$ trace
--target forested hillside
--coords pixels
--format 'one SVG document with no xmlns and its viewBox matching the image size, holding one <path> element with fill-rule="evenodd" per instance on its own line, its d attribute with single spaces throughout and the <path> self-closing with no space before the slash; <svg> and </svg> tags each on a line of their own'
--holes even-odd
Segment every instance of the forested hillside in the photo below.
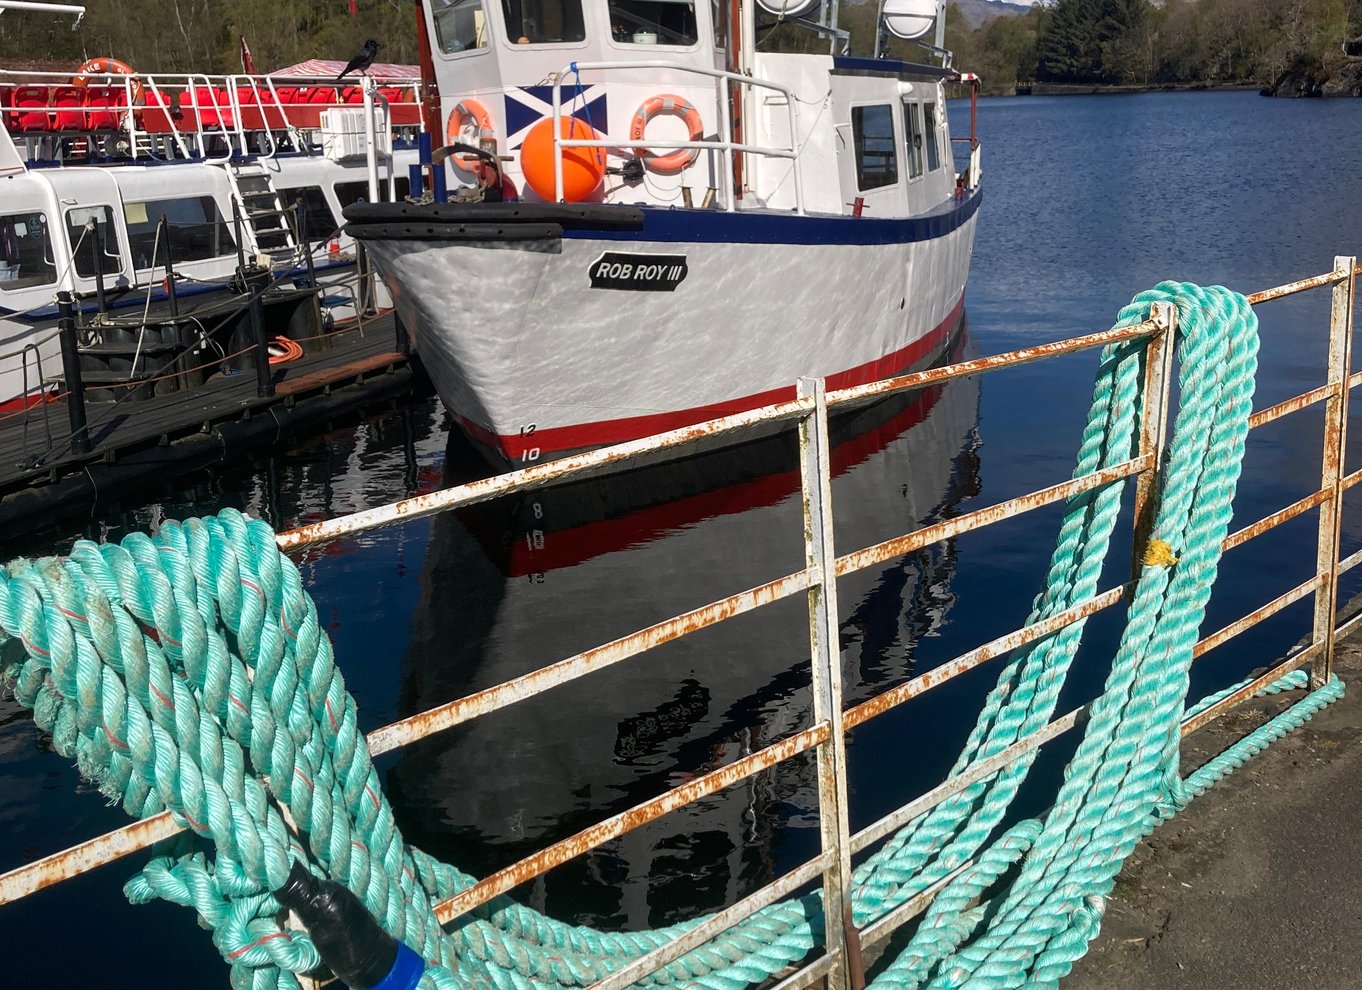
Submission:
<svg viewBox="0 0 1362 990">
<path fill-rule="evenodd" d="M 1268 87 L 1288 73 L 1327 74 L 1343 62 L 1342 42 L 1362 33 L 1362 0 L 1168 0 L 1159 7 L 1145 0 L 1049 0 L 1022 17 L 998 17 L 974 30 L 951 11 L 948 21 L 948 44 L 957 54 L 956 63 L 978 71 L 990 92 L 1008 92 L 1019 82 L 1142 84 L 1249 84 Z"/>
</svg>

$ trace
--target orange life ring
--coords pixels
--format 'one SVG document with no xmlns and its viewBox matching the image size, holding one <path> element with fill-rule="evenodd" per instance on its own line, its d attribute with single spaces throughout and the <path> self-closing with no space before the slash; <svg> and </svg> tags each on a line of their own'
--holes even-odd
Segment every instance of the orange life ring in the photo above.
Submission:
<svg viewBox="0 0 1362 990">
<path fill-rule="evenodd" d="M 471 99 L 465 99 L 454 106 L 447 123 L 446 140 L 449 144 L 460 142 L 481 147 L 484 141 L 495 141 L 495 131 L 489 114 L 481 104 Z M 456 169 L 470 175 L 475 174 L 479 160 L 476 156 L 465 154 L 455 154 L 449 158 Z M 477 138 L 471 141 L 466 140 L 466 131 L 471 128 L 476 128 Z"/>
<path fill-rule="evenodd" d="M 76 75 L 70 80 L 71 86 L 84 87 L 88 85 L 92 77 L 122 75 L 132 77 L 132 98 L 134 103 L 141 103 L 143 95 L 143 87 L 136 71 L 126 63 L 113 58 L 97 57 L 85 61 L 76 69 Z"/>
<path fill-rule="evenodd" d="M 689 140 L 694 142 L 702 140 L 704 132 L 701 117 L 697 109 L 682 97 L 672 94 L 661 94 L 648 98 L 636 111 L 630 126 L 630 141 L 634 142 L 642 140 L 648 123 L 655 117 L 663 115 L 679 116 L 687 125 L 689 132 Z M 650 170 L 662 174 L 676 174 L 691 166 L 698 159 L 700 148 L 680 148 L 664 155 L 656 153 L 646 148 L 636 147 L 635 151 Z"/>
</svg>

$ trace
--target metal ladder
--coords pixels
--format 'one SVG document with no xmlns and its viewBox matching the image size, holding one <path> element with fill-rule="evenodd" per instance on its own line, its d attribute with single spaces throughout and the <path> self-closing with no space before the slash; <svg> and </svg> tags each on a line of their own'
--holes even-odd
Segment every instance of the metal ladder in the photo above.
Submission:
<svg viewBox="0 0 1362 990">
<path fill-rule="evenodd" d="M 243 228 L 256 253 L 267 254 L 276 267 L 296 267 L 301 255 L 283 198 L 273 184 L 270 172 L 257 162 L 230 162 L 225 167 L 240 214 Z"/>
</svg>

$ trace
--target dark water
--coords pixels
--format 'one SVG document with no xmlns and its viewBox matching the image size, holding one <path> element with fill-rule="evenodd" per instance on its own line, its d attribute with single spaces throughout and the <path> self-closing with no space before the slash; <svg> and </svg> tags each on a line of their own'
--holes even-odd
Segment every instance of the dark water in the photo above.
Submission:
<svg viewBox="0 0 1362 990">
<path fill-rule="evenodd" d="M 1128 97 L 994 100 L 980 104 L 986 189 L 968 298 L 969 353 L 991 353 L 1105 327 L 1129 296 L 1166 278 L 1222 283 L 1248 291 L 1328 269 L 1335 255 L 1359 250 L 1357 203 L 1362 202 L 1362 102 L 1281 102 L 1243 94 L 1166 94 Z M 299 561 L 368 730 L 801 566 L 796 451 L 787 437 L 751 447 L 605 482 L 547 491 L 342 542 Z M 386 785 L 409 839 L 480 874 L 808 724 L 807 645 L 802 605 L 796 600 L 744 617 L 385 760 Z M 940 389 L 915 401 L 879 406 L 837 424 L 837 539 L 840 552 L 1062 480 L 1071 469 L 1096 363 L 1091 353 Z M 795 761 L 571 864 L 522 893 L 555 914 L 603 925 L 651 926 L 727 903 L 811 855 L 817 841 L 813 765 Z M 839 586 L 844 677 L 851 699 L 865 698 L 1019 625 L 1027 612 L 1052 547 L 1059 512 L 1047 509 L 844 579 Z M 231 504 L 288 527 L 470 478 L 480 465 L 447 436 L 435 401 L 357 423 L 271 459 L 161 493 L 158 500 L 4 547 L 3 558 L 62 550 L 76 534 L 105 537 Z M 73 987 L 96 977 L 107 988 L 225 985 L 225 969 L 187 909 L 129 906 L 118 891 L 138 857 L 0 910 L 7 945 L 0 986 Z M 0 702 L 0 872 L 123 823 L 9 702 Z M 852 826 L 865 825 L 939 779 L 954 757 L 994 672 L 987 668 L 936 690 L 852 736 Z M 1313 491 L 1319 476 L 1320 416 L 1307 413 L 1254 433 L 1236 508 L 1237 527 Z M 1218 628 L 1307 578 L 1314 558 L 1313 517 L 1305 517 L 1227 557 L 1204 629 Z M 1321 382 L 1327 333 L 1326 295 L 1264 307 L 1259 408 Z M 1278 657 L 1307 629 L 1308 601 L 1200 661 L 1193 690 L 1202 694 Z M 1092 621 L 1065 705 L 1092 695 L 1120 630 L 1115 614 Z M 1127 562 L 1118 545 L 1104 587 L 1118 582 Z M 1359 544 L 1358 514 L 1344 518 L 1347 550 Z M 1046 803 L 1041 785 L 1022 797 L 1028 810 Z M 1052 781 L 1063 747 L 1038 772 Z"/>
</svg>

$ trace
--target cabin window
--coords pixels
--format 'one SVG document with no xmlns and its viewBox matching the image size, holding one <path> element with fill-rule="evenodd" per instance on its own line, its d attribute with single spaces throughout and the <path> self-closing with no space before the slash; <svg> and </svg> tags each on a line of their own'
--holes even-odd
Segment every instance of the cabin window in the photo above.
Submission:
<svg viewBox="0 0 1362 990">
<path fill-rule="evenodd" d="M 212 196 L 203 196 L 124 204 L 124 213 L 130 247 L 135 269 L 147 269 L 164 265 L 166 258 L 166 246 L 164 242 L 157 244 L 157 231 L 161 214 L 167 218 L 175 263 L 197 261 L 227 256 L 235 252 L 236 244 L 226 223 Z"/>
<path fill-rule="evenodd" d="M 727 50 L 729 18 L 730 14 L 729 4 L 734 0 L 711 0 L 711 17 L 713 25 L 714 42 L 716 49 Z"/>
<path fill-rule="evenodd" d="M 648 45 L 693 46 L 698 39 L 694 4 L 689 0 L 613 0 L 609 6 L 612 35 L 617 43 Z"/>
<path fill-rule="evenodd" d="M 581 0 L 502 0 L 508 38 L 513 44 L 546 44 L 580 42 L 585 39 Z"/>
<path fill-rule="evenodd" d="M 486 48 L 488 44 L 488 33 L 482 0 L 434 0 L 432 13 L 437 41 L 442 53 L 451 54 Z"/>
<path fill-rule="evenodd" d="M 92 232 L 87 232 L 91 223 L 97 228 L 102 257 L 101 262 L 103 273 L 108 274 L 122 271 L 121 252 L 112 208 L 108 206 L 95 206 L 69 209 L 66 214 L 68 239 L 74 256 L 76 275 L 87 278 L 94 277 L 96 270 L 94 247 L 95 239 Z"/>
<path fill-rule="evenodd" d="M 908 169 L 910 179 L 919 178 L 923 173 L 923 135 L 921 119 L 920 104 L 904 102 L 903 106 L 906 128 Z"/>
<path fill-rule="evenodd" d="M 851 112 L 858 187 L 862 192 L 898 183 L 898 170 L 892 108 L 889 104 L 853 107 Z"/>
<path fill-rule="evenodd" d="M 940 166 L 942 157 L 940 153 L 939 140 L 940 129 L 937 117 L 938 111 L 938 105 L 934 102 L 930 102 L 923 105 L 926 129 L 925 141 L 927 164 L 928 171 L 936 171 Z"/>
<path fill-rule="evenodd" d="M 313 244 L 319 244 L 329 240 L 333 234 L 338 232 L 340 224 L 336 222 L 322 188 L 317 185 L 278 190 L 286 206 L 300 200 L 299 222 L 306 235 L 306 240 Z"/>
<path fill-rule="evenodd" d="M 367 180 L 335 184 L 335 191 L 339 205 L 342 210 L 349 206 L 361 201 L 369 202 L 369 185 Z M 409 195 L 409 177 L 401 176 L 394 179 L 396 201 L 401 202 Z M 387 187 L 386 177 L 382 177 L 379 184 L 381 194 L 385 196 Z"/>
<path fill-rule="evenodd" d="M 56 281 L 56 270 L 48 232 L 46 215 L 40 212 L 0 215 L 0 290 L 13 290 L 34 286 L 50 284 Z"/>
</svg>

